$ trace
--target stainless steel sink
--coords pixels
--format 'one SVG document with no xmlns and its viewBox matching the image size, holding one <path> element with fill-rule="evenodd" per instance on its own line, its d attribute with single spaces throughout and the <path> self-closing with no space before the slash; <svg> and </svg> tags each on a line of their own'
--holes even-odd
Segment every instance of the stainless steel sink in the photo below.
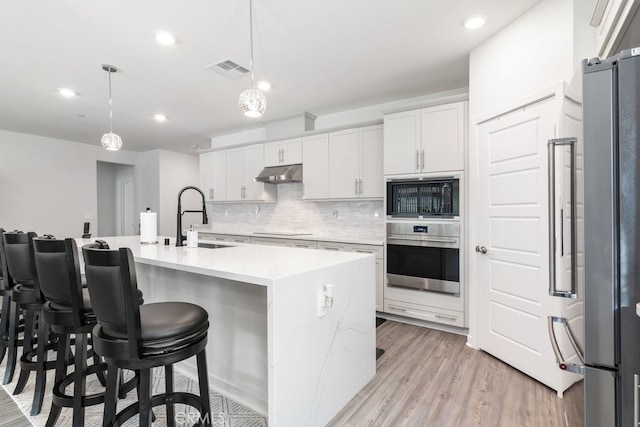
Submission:
<svg viewBox="0 0 640 427">
<path fill-rule="evenodd" d="M 197 246 L 203 248 L 212 249 L 225 248 L 234 246 L 235 245 L 231 245 L 216 243 L 211 243 L 199 242 Z"/>
</svg>

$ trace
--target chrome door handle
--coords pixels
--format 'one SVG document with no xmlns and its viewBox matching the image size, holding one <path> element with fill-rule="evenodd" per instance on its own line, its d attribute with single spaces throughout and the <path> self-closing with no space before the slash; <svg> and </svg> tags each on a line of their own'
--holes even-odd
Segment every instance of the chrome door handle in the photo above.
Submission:
<svg viewBox="0 0 640 427">
<path fill-rule="evenodd" d="M 358 194 L 362 195 L 360 194 L 362 194 L 362 180 L 360 179 L 358 179 L 359 189 Z"/>
<path fill-rule="evenodd" d="M 564 138 L 552 139 L 548 141 L 548 185 L 549 209 L 548 213 L 549 219 L 549 295 L 554 296 L 568 298 L 577 298 L 577 219 L 576 196 L 576 146 L 577 140 L 574 136 L 570 138 Z M 570 251 L 571 255 L 571 275 L 570 273 L 571 289 L 568 291 L 560 291 L 557 289 L 556 276 L 557 271 L 556 260 L 556 221 L 555 186 L 556 182 L 555 171 L 555 150 L 557 146 L 570 146 L 570 211 L 571 223 L 570 227 L 571 233 Z M 561 208 L 561 232 L 560 239 L 563 239 L 563 210 Z M 562 247 L 562 253 L 564 253 L 564 247 Z"/>
<path fill-rule="evenodd" d="M 421 152 L 421 169 L 424 170 L 425 166 L 425 158 L 424 149 L 422 149 Z"/>
<path fill-rule="evenodd" d="M 420 157 L 419 150 L 416 150 L 416 170 L 420 170 Z"/>
<path fill-rule="evenodd" d="M 548 332 L 554 354 L 559 368 L 566 371 L 584 375 L 584 352 L 577 341 L 566 318 L 553 316 L 548 316 Z M 554 323 L 561 323 L 564 327 L 570 342 L 579 360 L 582 365 L 566 362 L 563 356 L 557 341 L 554 327 Z"/>
<path fill-rule="evenodd" d="M 486 247 L 484 246 L 476 246 L 475 249 L 476 252 L 479 253 L 486 254 L 488 251 Z"/>
<path fill-rule="evenodd" d="M 355 193 L 357 196 L 358 192 L 358 181 L 357 179 L 353 180 L 355 181 Z"/>
<path fill-rule="evenodd" d="M 214 198 L 214 189 L 212 188 L 210 188 L 209 192 L 210 200 L 213 200 Z"/>
</svg>

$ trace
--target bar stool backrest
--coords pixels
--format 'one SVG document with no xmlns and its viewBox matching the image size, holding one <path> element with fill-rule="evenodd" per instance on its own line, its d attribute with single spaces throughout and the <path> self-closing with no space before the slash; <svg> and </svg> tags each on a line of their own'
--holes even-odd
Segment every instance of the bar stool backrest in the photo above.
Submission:
<svg viewBox="0 0 640 427">
<path fill-rule="evenodd" d="M 104 333 L 114 338 L 126 340 L 130 358 L 140 358 L 141 348 L 140 302 L 138 294 L 135 266 L 132 253 L 129 248 L 121 248 L 117 250 L 106 250 L 83 246 L 82 248 L 85 264 L 85 273 L 92 306 L 98 322 Z"/>
<path fill-rule="evenodd" d="M 25 233 L 24 232 L 5 232 L 2 236 L 4 246 L 4 250 L 8 271 L 16 284 L 23 284 L 32 286 L 38 289 L 37 278 L 33 254 L 33 247 L 32 242 L 33 238 L 37 237 L 37 233 L 31 232 Z"/>
<path fill-rule="evenodd" d="M 47 238 L 34 238 L 33 242 L 35 262 L 40 288 L 45 300 L 71 309 L 73 313 L 73 325 L 79 327 L 83 325 L 82 314 L 89 310 L 84 305 L 82 293 L 82 283 L 77 245 L 74 239 L 68 238 L 63 240 Z"/>
<path fill-rule="evenodd" d="M 13 283 L 11 278 L 8 272 L 4 250 L 3 236 L 5 232 L 4 228 L 0 228 L 0 295 L 6 294 L 10 289 Z"/>
</svg>

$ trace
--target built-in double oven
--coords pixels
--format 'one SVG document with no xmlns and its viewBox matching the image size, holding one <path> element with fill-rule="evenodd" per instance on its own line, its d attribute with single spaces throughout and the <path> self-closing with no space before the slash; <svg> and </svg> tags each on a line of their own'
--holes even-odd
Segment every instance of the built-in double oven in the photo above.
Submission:
<svg viewBox="0 0 640 427">
<path fill-rule="evenodd" d="M 421 291 L 430 291 L 456 295 L 460 295 L 460 180 L 459 175 L 433 178 L 387 180 L 386 209 L 387 213 L 386 234 L 386 246 L 387 286 L 399 287 Z"/>
</svg>

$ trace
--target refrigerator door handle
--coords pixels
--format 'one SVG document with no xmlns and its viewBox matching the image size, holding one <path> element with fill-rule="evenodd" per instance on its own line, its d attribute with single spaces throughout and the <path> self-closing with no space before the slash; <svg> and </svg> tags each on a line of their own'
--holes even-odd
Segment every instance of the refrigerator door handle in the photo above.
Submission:
<svg viewBox="0 0 640 427">
<path fill-rule="evenodd" d="M 577 242 L 577 212 L 575 200 L 576 194 L 576 144 L 577 140 L 574 136 L 570 138 L 564 138 L 552 139 L 548 141 L 548 166 L 549 228 L 549 295 L 558 297 L 571 298 L 577 298 L 577 258 L 576 254 Z M 559 146 L 568 146 L 570 147 L 570 192 L 571 240 L 570 244 L 571 258 L 571 288 L 569 291 L 557 289 L 556 276 L 557 267 L 556 262 L 556 220 L 555 186 L 556 182 L 555 169 L 555 149 Z M 564 233 L 562 223 L 564 218 L 560 216 L 561 229 Z M 563 234 L 559 237 L 563 240 Z"/>
<path fill-rule="evenodd" d="M 556 359 L 559 369 L 583 375 L 585 370 L 584 365 L 584 353 L 582 349 L 579 345 L 565 317 L 548 316 L 548 327 L 550 340 Z M 570 342 L 581 364 L 581 365 L 565 361 L 561 351 L 557 342 L 554 325 L 554 323 L 562 323 L 564 327 Z"/>
<path fill-rule="evenodd" d="M 639 405 L 638 398 L 640 386 L 640 377 L 638 374 L 634 374 L 634 426 L 638 426 L 640 422 Z"/>
</svg>

